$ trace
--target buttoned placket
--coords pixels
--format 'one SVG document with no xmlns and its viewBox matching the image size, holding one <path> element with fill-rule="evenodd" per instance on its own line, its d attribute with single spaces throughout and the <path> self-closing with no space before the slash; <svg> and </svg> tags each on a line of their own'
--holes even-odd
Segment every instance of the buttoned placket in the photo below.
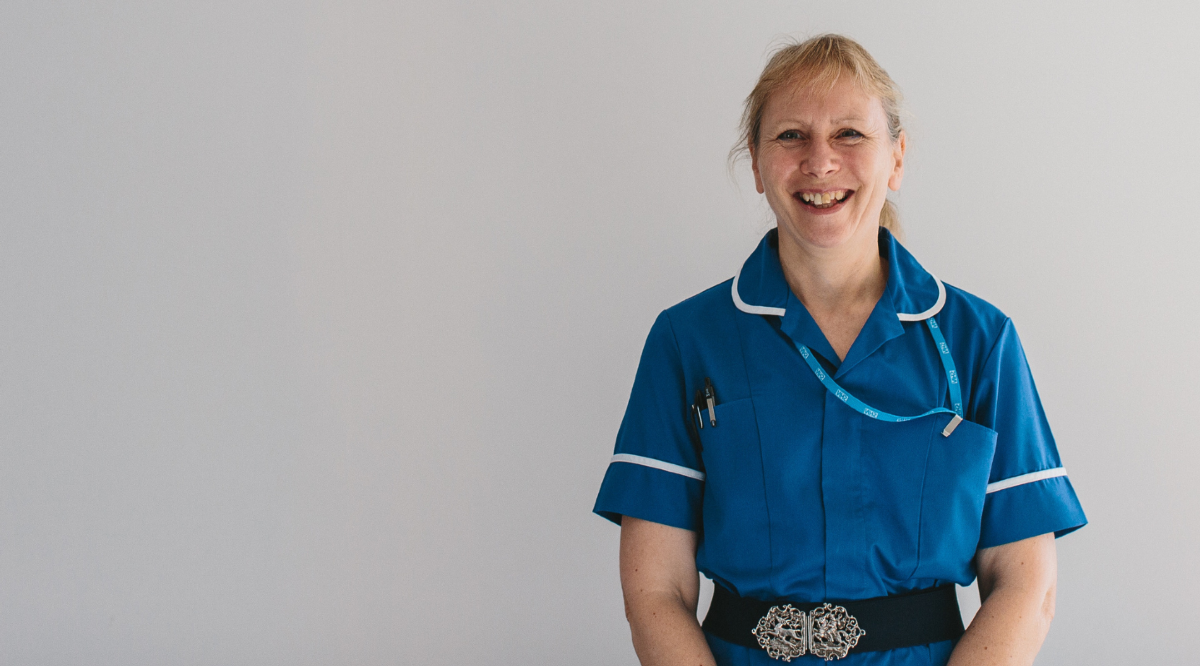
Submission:
<svg viewBox="0 0 1200 666">
<path fill-rule="evenodd" d="M 867 534 L 861 483 L 862 435 L 857 415 L 825 391 L 821 438 L 821 488 L 825 543 L 825 598 L 850 598 L 866 587 Z M 796 296 L 789 291 L 785 314 L 780 321 L 780 330 L 794 341 L 807 346 L 820 356 L 827 371 L 838 380 L 843 379 L 888 341 L 904 334 L 906 330 L 897 317 L 893 299 L 896 276 L 889 274 L 888 284 L 844 359 L 839 363 L 833 348 L 815 320 Z M 890 274 L 896 268 L 889 265 Z"/>
</svg>

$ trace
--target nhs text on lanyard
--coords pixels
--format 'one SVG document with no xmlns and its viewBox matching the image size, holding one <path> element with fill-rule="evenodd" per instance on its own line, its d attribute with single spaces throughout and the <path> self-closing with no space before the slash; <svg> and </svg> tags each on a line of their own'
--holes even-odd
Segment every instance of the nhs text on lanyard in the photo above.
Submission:
<svg viewBox="0 0 1200 666">
<path fill-rule="evenodd" d="M 899 416 L 871 408 L 863 402 L 840 387 L 824 370 L 807 347 L 793 340 L 793 342 L 810 368 L 830 393 L 844 402 L 851 408 L 868 417 L 882 421 L 898 423 L 939 413 L 949 413 L 955 415 L 941 433 L 948 437 L 963 419 L 961 388 L 953 360 L 946 342 L 935 320 L 931 317 L 925 320 L 937 346 L 942 363 L 947 377 L 951 401 L 953 409 L 939 407 L 915 416 Z"/>
</svg>

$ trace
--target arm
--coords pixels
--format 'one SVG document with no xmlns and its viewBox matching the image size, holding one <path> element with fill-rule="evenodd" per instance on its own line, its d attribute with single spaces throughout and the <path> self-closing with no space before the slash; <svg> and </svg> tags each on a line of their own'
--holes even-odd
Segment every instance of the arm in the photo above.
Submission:
<svg viewBox="0 0 1200 666">
<path fill-rule="evenodd" d="M 952 654 L 949 666 L 1031 665 L 1047 634 L 1054 612 L 1057 570 L 1054 534 L 1048 534 L 977 551 L 976 562 L 982 606 Z"/>
<path fill-rule="evenodd" d="M 697 539 L 695 532 L 625 516 L 621 521 L 620 572 L 627 618 L 630 624 L 634 648 L 643 666 L 716 666 L 696 617 L 699 589 L 699 577 L 695 562 Z"/>
</svg>

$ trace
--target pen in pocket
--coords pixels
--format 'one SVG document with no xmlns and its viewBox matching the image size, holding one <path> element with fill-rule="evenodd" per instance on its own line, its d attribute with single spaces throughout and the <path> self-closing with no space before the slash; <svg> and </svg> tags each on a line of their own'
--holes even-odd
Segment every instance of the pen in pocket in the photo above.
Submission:
<svg viewBox="0 0 1200 666">
<path fill-rule="evenodd" d="M 715 389 L 710 378 L 705 378 L 704 396 L 709 412 L 710 422 L 713 427 L 717 427 L 717 422 L 715 413 L 716 399 Z"/>
<path fill-rule="evenodd" d="M 704 388 L 696 390 L 691 408 L 691 414 L 695 418 L 699 429 L 703 430 L 704 426 L 703 410 L 707 407 L 710 425 L 715 428 L 717 424 L 715 409 L 717 403 L 716 398 L 715 388 L 710 378 L 706 377 Z"/>
</svg>

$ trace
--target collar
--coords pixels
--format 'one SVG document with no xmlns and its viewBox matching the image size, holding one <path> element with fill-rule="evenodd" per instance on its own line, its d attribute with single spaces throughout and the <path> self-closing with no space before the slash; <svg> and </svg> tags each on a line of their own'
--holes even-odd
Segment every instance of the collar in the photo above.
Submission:
<svg viewBox="0 0 1200 666">
<path fill-rule="evenodd" d="M 903 323 L 928 319 L 940 311 L 945 301 L 945 286 L 925 270 L 885 228 L 879 231 L 879 254 L 888 260 L 888 275 L 885 290 L 854 342 L 845 359 L 840 361 L 825 336 L 807 310 L 787 285 L 778 256 L 777 230 L 770 230 L 733 280 L 732 297 L 737 309 L 753 314 L 778 316 L 781 331 L 797 342 L 804 344 L 828 362 L 828 368 L 838 377 L 844 376 L 888 341 L 906 333 Z"/>
<path fill-rule="evenodd" d="M 944 306 L 946 295 L 944 284 L 921 266 L 887 229 L 880 227 L 879 232 L 879 255 L 888 260 L 887 285 L 881 303 L 888 298 L 898 321 L 922 321 L 936 315 Z M 778 253 L 777 229 L 770 229 L 732 281 L 732 299 L 737 309 L 751 314 L 785 316 L 789 307 L 804 307 L 792 295 L 784 277 Z"/>
</svg>

